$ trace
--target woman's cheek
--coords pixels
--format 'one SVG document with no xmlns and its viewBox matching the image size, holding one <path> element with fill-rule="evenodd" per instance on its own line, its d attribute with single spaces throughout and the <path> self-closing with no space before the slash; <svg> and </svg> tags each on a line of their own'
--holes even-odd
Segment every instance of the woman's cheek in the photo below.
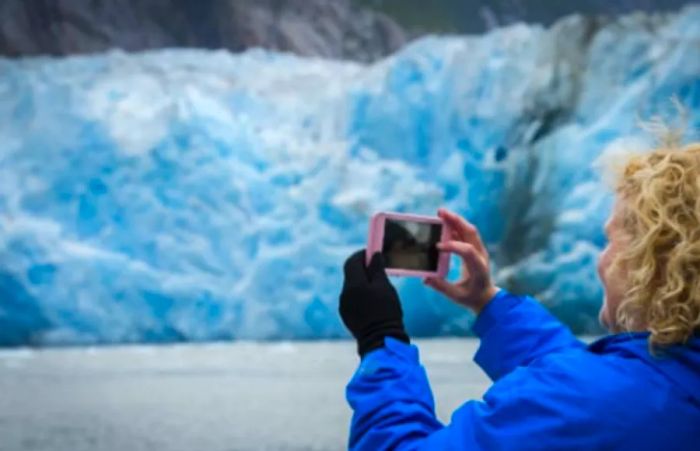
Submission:
<svg viewBox="0 0 700 451">
<path fill-rule="evenodd" d="M 599 276 L 602 282 L 605 282 L 605 269 L 607 268 L 609 251 L 609 246 L 606 246 L 599 256 L 598 263 L 598 268 L 597 266 Z"/>
</svg>

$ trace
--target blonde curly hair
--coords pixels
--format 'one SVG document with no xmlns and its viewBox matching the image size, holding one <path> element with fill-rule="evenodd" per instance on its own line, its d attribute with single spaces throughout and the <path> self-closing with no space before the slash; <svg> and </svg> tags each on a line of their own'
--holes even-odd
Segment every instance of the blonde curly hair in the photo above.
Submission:
<svg viewBox="0 0 700 451">
<path fill-rule="evenodd" d="M 622 202 L 621 219 L 622 229 L 628 239 L 628 246 L 615 257 L 611 267 L 624 270 L 626 292 L 616 312 L 617 325 L 625 330 L 650 330 L 649 344 L 651 349 L 684 343 L 700 330 L 700 142 L 683 147 L 671 145 L 629 158 L 617 178 L 615 190 Z"/>
</svg>

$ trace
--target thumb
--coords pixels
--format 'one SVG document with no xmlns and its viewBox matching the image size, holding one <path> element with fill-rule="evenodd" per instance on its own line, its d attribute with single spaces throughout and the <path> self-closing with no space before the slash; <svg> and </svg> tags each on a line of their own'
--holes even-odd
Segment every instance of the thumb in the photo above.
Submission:
<svg viewBox="0 0 700 451">
<path fill-rule="evenodd" d="M 377 252 L 373 255 L 367 270 L 367 275 L 370 281 L 373 281 L 379 279 L 387 279 L 385 268 L 385 261 L 383 256 L 381 252 Z"/>
</svg>

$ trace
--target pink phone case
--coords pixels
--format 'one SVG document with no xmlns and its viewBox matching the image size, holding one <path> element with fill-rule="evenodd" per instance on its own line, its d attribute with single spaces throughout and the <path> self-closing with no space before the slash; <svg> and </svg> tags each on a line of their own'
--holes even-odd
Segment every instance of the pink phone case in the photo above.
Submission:
<svg viewBox="0 0 700 451">
<path fill-rule="evenodd" d="M 374 253 L 382 251 L 382 245 L 384 238 L 384 232 L 385 220 L 388 218 L 399 220 L 443 225 L 441 239 L 441 241 L 447 241 L 449 236 L 447 227 L 440 218 L 418 215 L 386 212 L 382 212 L 374 215 L 371 219 L 366 254 L 366 262 L 368 265 Z M 438 258 L 438 266 L 437 271 L 433 272 L 416 270 L 411 270 L 392 268 L 386 268 L 387 275 L 395 276 L 418 277 L 438 277 L 443 278 L 447 275 L 449 268 L 450 257 L 449 253 L 441 252 Z"/>
</svg>

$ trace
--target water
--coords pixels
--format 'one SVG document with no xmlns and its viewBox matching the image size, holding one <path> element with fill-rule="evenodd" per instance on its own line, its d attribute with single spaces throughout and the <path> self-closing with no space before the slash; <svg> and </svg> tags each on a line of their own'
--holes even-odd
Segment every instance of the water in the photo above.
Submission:
<svg viewBox="0 0 700 451">
<path fill-rule="evenodd" d="M 333 450 L 345 448 L 351 412 L 344 399 L 344 387 L 358 364 L 353 341 L 330 342 L 232 343 L 166 346 L 141 346 L 0 351 L 0 451 L 51 451 L 232 450 Z M 448 422 L 452 411 L 468 399 L 480 397 L 488 385 L 488 379 L 471 360 L 478 342 L 473 339 L 440 339 L 419 341 L 423 361 L 431 378 L 440 419 Z"/>
</svg>

